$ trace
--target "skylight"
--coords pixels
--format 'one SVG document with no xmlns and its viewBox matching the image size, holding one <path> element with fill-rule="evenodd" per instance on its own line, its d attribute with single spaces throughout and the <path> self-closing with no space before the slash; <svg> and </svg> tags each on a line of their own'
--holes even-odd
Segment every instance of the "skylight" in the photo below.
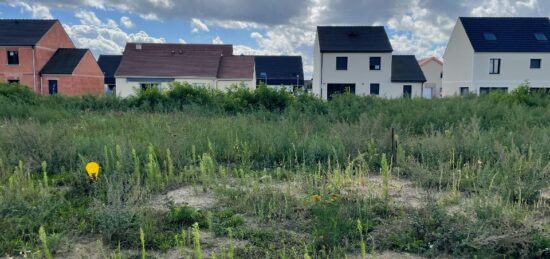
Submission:
<svg viewBox="0 0 550 259">
<path fill-rule="evenodd" d="M 484 33 L 484 36 L 485 40 L 492 41 L 493 41 L 497 40 L 496 35 L 493 33 Z"/>
<path fill-rule="evenodd" d="M 546 41 L 548 40 L 546 35 L 543 33 L 536 33 L 534 34 L 536 39 L 540 41 Z"/>
</svg>

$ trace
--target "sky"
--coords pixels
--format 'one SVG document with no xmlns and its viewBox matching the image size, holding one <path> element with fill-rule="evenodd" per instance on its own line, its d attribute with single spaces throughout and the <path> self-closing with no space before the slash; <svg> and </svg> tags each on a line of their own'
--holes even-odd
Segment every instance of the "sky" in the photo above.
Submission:
<svg viewBox="0 0 550 259">
<path fill-rule="evenodd" d="M 0 19 L 59 19 L 78 48 L 90 48 L 96 57 L 102 54 L 120 54 L 126 42 L 215 43 L 233 44 L 235 54 L 256 55 L 299 55 L 303 56 L 305 77 L 311 77 L 313 69 L 313 48 L 316 26 L 329 25 L 385 25 L 396 54 L 413 54 L 420 58 L 431 56 L 441 57 L 457 18 L 463 16 L 550 16 L 550 0 L 0 0 Z"/>
</svg>

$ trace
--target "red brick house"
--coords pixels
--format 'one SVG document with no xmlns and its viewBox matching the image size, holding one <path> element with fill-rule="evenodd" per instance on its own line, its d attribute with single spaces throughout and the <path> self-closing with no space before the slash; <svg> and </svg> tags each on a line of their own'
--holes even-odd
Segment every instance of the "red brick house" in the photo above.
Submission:
<svg viewBox="0 0 550 259">
<path fill-rule="evenodd" d="M 9 20 L 0 20 L 0 82 L 18 83 L 29 87 L 39 94 L 50 94 L 50 89 L 58 91 L 53 93 L 59 93 L 65 95 L 93 94 L 98 95 L 103 93 L 103 74 L 89 50 L 76 50 L 73 43 L 58 20 Z M 43 68 L 49 68 L 43 72 Z"/>
</svg>

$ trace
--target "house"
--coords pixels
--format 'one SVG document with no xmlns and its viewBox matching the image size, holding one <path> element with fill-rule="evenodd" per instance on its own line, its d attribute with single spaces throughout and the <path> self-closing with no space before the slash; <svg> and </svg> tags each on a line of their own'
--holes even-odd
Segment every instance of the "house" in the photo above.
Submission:
<svg viewBox="0 0 550 259">
<path fill-rule="evenodd" d="M 550 88 L 550 67 L 545 64 L 550 61 L 550 20 L 546 18 L 529 18 L 525 17 L 503 18 L 476 18 L 460 17 L 456 23 L 444 55 L 443 78 L 443 96 L 465 95 L 469 93 L 482 94 L 494 91 L 511 91 L 528 80 L 532 88 Z"/>
<path fill-rule="evenodd" d="M 60 48 L 55 53 L 48 61 L 40 71 L 40 85 L 47 87 L 47 91 L 43 90 L 50 95 L 55 95 L 59 93 L 68 96 L 76 96 L 85 94 L 98 95 L 102 95 L 104 92 L 103 84 L 104 78 L 103 74 L 91 52 L 87 49 L 65 48 Z"/>
<path fill-rule="evenodd" d="M 101 69 L 104 75 L 104 86 L 105 92 L 110 94 L 114 94 L 116 90 L 116 86 L 115 73 L 122 59 L 122 55 L 100 55 L 97 62 Z"/>
<path fill-rule="evenodd" d="M 333 94 L 348 92 L 359 95 L 375 95 L 387 98 L 414 97 L 422 97 L 422 88 L 425 78 L 416 60 L 413 56 L 394 56 L 392 47 L 384 27 L 378 26 L 325 26 L 318 27 L 314 49 L 314 64 L 313 93 L 325 99 L 330 99 Z"/>
<path fill-rule="evenodd" d="M 96 84 L 98 75 L 103 81 L 103 75 L 89 51 L 81 50 L 69 51 L 75 48 L 73 43 L 58 20 L 28 20 L 8 19 L 10 20 L 0 20 L 0 81 L 11 83 L 17 83 L 30 87 L 35 93 L 44 94 L 55 94 L 59 93 L 69 95 L 92 94 L 102 94 L 96 89 L 102 89 L 103 85 Z M 62 64 L 65 58 L 70 58 L 70 62 L 79 61 L 79 64 Z M 77 83 L 83 85 L 65 85 Z"/>
<path fill-rule="evenodd" d="M 302 60 L 302 56 L 255 56 L 256 75 L 257 85 L 264 83 L 269 87 L 276 88 L 282 87 L 292 92 L 296 86 L 302 88 L 304 85 L 304 77 Z"/>
<path fill-rule="evenodd" d="M 243 85 L 254 90 L 256 86 L 254 59 L 252 56 L 233 56 L 233 45 L 213 44 L 166 44 L 144 43 L 127 43 L 119 67 L 115 73 L 116 85 L 116 95 L 122 97 L 127 97 L 134 94 L 141 89 L 145 89 L 149 87 L 167 88 L 171 82 L 185 82 L 195 86 L 213 88 L 223 90 L 233 85 Z"/>
<path fill-rule="evenodd" d="M 420 68 L 421 68 L 427 80 L 424 86 L 423 97 L 429 99 L 441 97 L 442 86 L 443 70 L 443 62 L 436 57 L 429 57 L 419 61 Z"/>
</svg>

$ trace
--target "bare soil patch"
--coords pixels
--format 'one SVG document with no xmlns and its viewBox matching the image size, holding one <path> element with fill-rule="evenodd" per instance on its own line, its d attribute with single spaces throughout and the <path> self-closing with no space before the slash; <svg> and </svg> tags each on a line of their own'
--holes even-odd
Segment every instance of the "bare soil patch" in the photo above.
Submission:
<svg viewBox="0 0 550 259">
<path fill-rule="evenodd" d="M 218 201 L 213 192 L 209 190 L 204 191 L 200 188 L 195 188 L 192 186 L 185 186 L 180 188 L 166 192 L 153 198 L 149 203 L 150 207 L 160 210 L 168 210 L 170 205 L 184 206 L 188 206 L 197 209 L 205 209 L 212 208 Z"/>
</svg>

